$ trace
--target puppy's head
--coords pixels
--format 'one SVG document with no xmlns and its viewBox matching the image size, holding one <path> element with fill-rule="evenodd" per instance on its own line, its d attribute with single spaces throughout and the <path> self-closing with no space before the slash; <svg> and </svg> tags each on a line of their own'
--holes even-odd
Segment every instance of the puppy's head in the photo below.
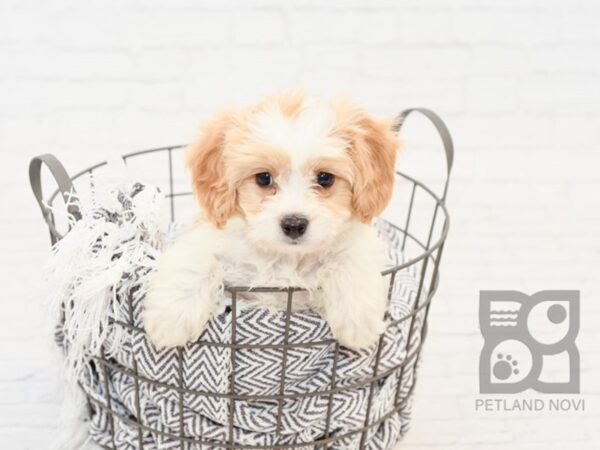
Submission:
<svg viewBox="0 0 600 450">
<path fill-rule="evenodd" d="M 241 215 L 245 221 L 247 236 L 254 244 L 269 251 L 288 252 L 312 252 L 329 244 L 354 220 L 368 222 L 385 208 L 392 194 L 396 154 L 399 143 L 388 121 L 379 121 L 366 114 L 363 110 L 342 99 L 331 102 L 308 98 L 301 94 L 288 94 L 271 98 L 247 109 L 225 111 L 204 125 L 199 139 L 187 149 L 187 163 L 191 171 L 195 193 L 208 217 L 217 227 L 223 227 L 232 215 Z"/>
</svg>

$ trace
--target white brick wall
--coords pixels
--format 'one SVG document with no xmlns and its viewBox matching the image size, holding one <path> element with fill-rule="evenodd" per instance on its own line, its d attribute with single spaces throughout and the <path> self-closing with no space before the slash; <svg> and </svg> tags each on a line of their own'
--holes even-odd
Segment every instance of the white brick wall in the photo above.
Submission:
<svg viewBox="0 0 600 450">
<path fill-rule="evenodd" d="M 401 447 L 418 449 L 547 448 L 599 448 L 600 290 L 598 286 L 600 205 L 600 26 L 600 3 L 594 0 L 347 0 L 118 0 L 5 0 L 0 3 L 0 381 L 0 449 L 48 449 L 49 434 L 57 419 L 56 368 L 43 331 L 43 301 L 35 290 L 48 249 L 47 236 L 26 182 L 27 163 L 34 154 L 55 152 L 72 171 L 111 156 L 146 147 L 185 142 L 194 134 L 197 123 L 215 109 L 233 102 L 248 103 L 271 91 L 299 87 L 324 95 L 346 92 L 375 113 L 389 114 L 414 104 L 431 107 L 444 116 L 453 132 L 458 150 L 450 195 L 452 230 L 446 251 L 440 291 L 431 312 L 431 329 L 419 383 L 413 429 Z M 477 395 L 477 358 L 481 342 L 476 321 L 478 289 L 522 289 L 529 292 L 553 288 L 582 289 L 584 317 L 579 342 L 582 358 L 582 387 L 588 410 L 584 414 L 540 415 L 478 415 L 472 406 Z M 428 179 L 442 172 L 440 152 L 429 128 L 415 119 L 406 131 L 407 148 L 400 164 Z"/>
</svg>

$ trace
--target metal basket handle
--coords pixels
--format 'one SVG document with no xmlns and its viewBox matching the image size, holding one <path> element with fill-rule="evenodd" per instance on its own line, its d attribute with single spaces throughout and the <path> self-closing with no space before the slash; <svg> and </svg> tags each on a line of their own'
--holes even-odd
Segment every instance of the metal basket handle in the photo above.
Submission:
<svg viewBox="0 0 600 450">
<path fill-rule="evenodd" d="M 58 190 L 68 206 L 68 211 L 77 221 L 82 217 L 79 208 L 68 200 L 75 192 L 71 179 L 64 167 L 54 155 L 50 154 L 44 154 L 33 158 L 30 163 L 29 168 L 29 175 L 31 187 L 42 213 L 43 217 L 47 224 L 49 229 L 52 245 L 62 238 L 62 236 L 55 227 L 53 212 L 45 205 L 42 189 L 41 178 L 41 172 L 42 164 L 47 166 L 58 186 Z M 53 198 L 55 194 L 50 198 Z"/>
<path fill-rule="evenodd" d="M 434 125 L 442 141 L 445 153 L 446 159 L 447 174 L 442 197 L 442 201 L 445 201 L 448 189 L 449 181 L 454 158 L 454 148 L 452 138 L 448 129 L 442 119 L 437 114 L 430 110 L 425 108 L 411 108 L 403 111 L 397 116 L 392 127 L 395 132 L 399 133 L 407 116 L 416 111 L 427 117 Z"/>
</svg>

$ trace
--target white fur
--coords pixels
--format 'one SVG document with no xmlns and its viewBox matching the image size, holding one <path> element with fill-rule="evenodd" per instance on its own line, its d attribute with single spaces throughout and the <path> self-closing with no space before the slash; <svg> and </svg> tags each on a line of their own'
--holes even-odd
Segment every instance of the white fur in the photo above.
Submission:
<svg viewBox="0 0 600 450">
<path fill-rule="evenodd" d="M 335 124 L 335 117 L 332 111 L 324 101 L 314 98 L 309 98 L 306 102 L 304 108 L 297 118 L 292 119 L 279 110 L 274 108 L 257 114 L 252 126 L 252 135 L 258 140 L 269 143 L 279 148 L 285 149 L 288 154 L 292 156 L 293 164 L 297 165 L 308 158 L 318 156 L 331 156 L 336 157 L 342 155 L 348 143 L 329 135 Z"/>
<path fill-rule="evenodd" d="M 197 226 L 182 235 L 162 256 L 145 301 L 144 323 L 149 336 L 158 347 L 169 347 L 182 345 L 199 337 L 211 315 L 224 307 L 223 285 L 250 286 L 294 286 L 308 289 L 294 300 L 294 310 L 313 309 L 327 319 L 334 335 L 343 345 L 358 349 L 373 343 L 384 330 L 383 318 L 387 304 L 387 286 L 380 272 L 385 262 L 385 253 L 373 227 L 353 221 L 346 231 L 319 252 L 305 254 L 300 252 L 286 254 L 266 252 L 255 246 L 246 238 L 244 220 L 236 218 L 229 221 L 224 230 L 218 230 L 208 223 Z M 286 305 L 284 294 L 246 294 L 243 298 L 252 306 L 284 309 Z"/>
<path fill-rule="evenodd" d="M 298 117 L 294 119 L 285 116 L 278 110 L 260 113 L 255 120 L 252 135 L 258 141 L 279 149 L 291 157 L 291 172 L 277 176 L 274 181 L 277 186 L 277 195 L 266 198 L 259 214 L 244 214 L 247 222 L 246 235 L 259 248 L 266 248 L 275 253 L 299 252 L 304 254 L 317 251 L 330 246 L 332 241 L 347 227 L 351 218 L 351 210 L 335 214 L 320 201 L 314 189 L 315 182 L 314 177 L 306 174 L 302 169 L 310 160 L 318 157 L 349 158 L 345 150 L 349 144 L 341 139 L 334 138 L 330 134 L 334 119 L 332 111 L 313 98 Z M 311 222 L 298 247 L 290 246 L 290 240 L 281 232 L 279 223 L 282 217 L 288 215 L 302 215 Z M 352 175 L 344 174 L 346 179 L 352 183 Z M 341 167 L 339 171 L 346 172 Z"/>
<path fill-rule="evenodd" d="M 323 104 L 311 99 L 297 117 L 287 117 L 275 108 L 260 112 L 253 120 L 249 139 L 287 153 L 291 161 L 288 171 L 275 178 L 276 192 L 262 200 L 259 211 L 246 211 L 241 203 L 239 213 L 232 217 L 221 230 L 207 222 L 201 222 L 179 238 L 162 255 L 145 300 L 144 323 L 149 336 L 158 347 L 169 347 L 182 345 L 199 337 L 211 315 L 222 309 L 223 286 L 294 286 L 308 289 L 294 309 L 309 308 L 321 314 L 330 324 L 333 334 L 343 345 L 358 349 L 373 343 L 384 329 L 384 315 L 387 303 L 387 290 L 380 272 L 384 266 L 385 252 L 372 227 L 359 222 L 353 215 L 350 207 L 330 208 L 315 190 L 315 174 L 307 173 L 305 166 L 314 158 L 333 157 L 349 163 L 338 169 L 344 173 L 351 162 L 346 151 L 348 143 L 331 135 L 335 117 L 333 111 Z M 286 215 L 302 215 L 310 221 L 306 231 L 299 239 L 291 239 L 282 232 L 280 222 Z M 285 297 L 280 294 L 255 294 L 243 296 L 255 306 L 284 309 L 286 305 Z M 351 185 L 352 176 L 344 176 Z"/>
</svg>

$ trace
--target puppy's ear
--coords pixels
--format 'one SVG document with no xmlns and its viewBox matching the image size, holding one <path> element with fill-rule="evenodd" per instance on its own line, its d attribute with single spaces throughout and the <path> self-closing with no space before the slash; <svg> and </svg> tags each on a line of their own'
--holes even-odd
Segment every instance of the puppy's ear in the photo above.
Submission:
<svg viewBox="0 0 600 450">
<path fill-rule="evenodd" d="M 352 205 L 355 215 L 362 221 L 368 223 L 386 207 L 392 195 L 395 176 L 395 162 L 400 142 L 392 129 L 392 120 L 377 120 L 358 107 L 354 107 L 345 102 L 338 111 L 338 118 L 344 119 L 339 122 L 340 130 L 350 143 L 348 151 L 355 165 L 355 177 L 352 188 Z"/>
<path fill-rule="evenodd" d="M 194 193 L 210 220 L 219 228 L 223 227 L 229 218 L 235 211 L 237 202 L 235 187 L 231 185 L 226 178 L 223 157 L 223 151 L 228 130 L 232 127 L 234 114 L 231 110 L 221 114 L 201 126 L 201 135 L 196 141 L 189 145 L 186 151 L 186 165 L 191 171 Z"/>
</svg>

